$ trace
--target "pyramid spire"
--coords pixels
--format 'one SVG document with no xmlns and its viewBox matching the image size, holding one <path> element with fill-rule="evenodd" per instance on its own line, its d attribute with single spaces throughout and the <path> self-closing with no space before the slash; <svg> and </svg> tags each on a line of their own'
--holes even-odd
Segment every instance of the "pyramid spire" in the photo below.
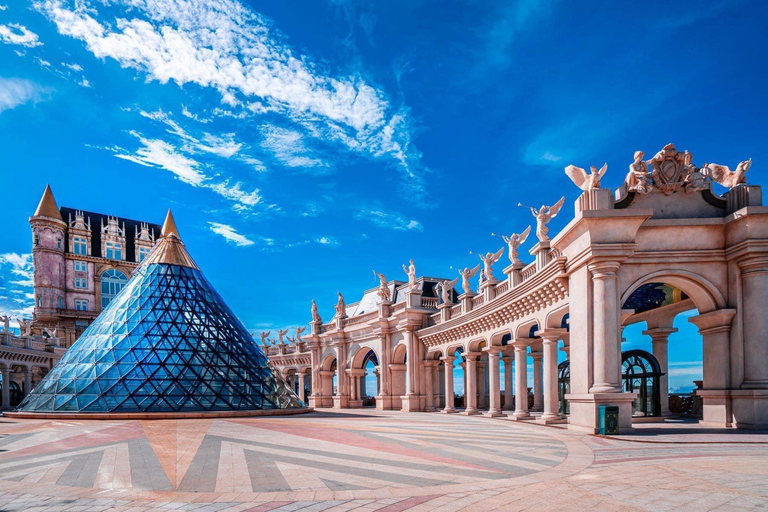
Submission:
<svg viewBox="0 0 768 512">
<path fill-rule="evenodd" d="M 170 209 L 169 208 L 162 228 L 161 237 L 152 250 L 143 262 L 143 266 L 160 263 L 184 266 L 200 270 L 189 254 L 179 236 L 178 229 Z"/>
<path fill-rule="evenodd" d="M 56 219 L 63 222 L 60 212 L 51 189 L 50 184 L 47 184 L 36 210 L 34 214 L 35 217 L 42 216 Z"/>
</svg>

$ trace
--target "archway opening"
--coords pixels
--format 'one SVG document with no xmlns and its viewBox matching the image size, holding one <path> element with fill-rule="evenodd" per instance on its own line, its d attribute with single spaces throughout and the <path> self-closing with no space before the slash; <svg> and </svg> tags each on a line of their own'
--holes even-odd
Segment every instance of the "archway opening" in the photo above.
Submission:
<svg viewBox="0 0 768 512">
<path fill-rule="evenodd" d="M 361 377 L 362 381 L 361 386 L 361 398 L 363 407 L 376 407 L 375 397 L 380 387 L 380 376 L 377 368 L 379 364 L 378 359 L 373 350 L 370 350 L 363 360 L 363 367 L 365 374 Z"/>
</svg>

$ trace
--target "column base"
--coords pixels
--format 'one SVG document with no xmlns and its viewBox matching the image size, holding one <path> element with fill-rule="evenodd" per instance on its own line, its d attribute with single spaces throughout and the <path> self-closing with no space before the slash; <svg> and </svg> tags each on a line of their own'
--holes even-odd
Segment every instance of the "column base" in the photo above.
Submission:
<svg viewBox="0 0 768 512">
<path fill-rule="evenodd" d="M 524 421 L 533 420 L 536 418 L 527 412 L 529 411 L 516 411 L 510 416 L 512 420 L 519 421 Z"/>
<path fill-rule="evenodd" d="M 461 412 L 462 415 L 472 416 L 470 415 L 479 415 L 482 413 L 476 409 L 472 408 L 473 409 L 468 408 Z"/>
<path fill-rule="evenodd" d="M 455 414 L 460 412 L 456 409 L 451 407 L 452 408 L 447 408 L 447 407 L 439 411 L 445 414 Z"/>
<path fill-rule="evenodd" d="M 547 425 L 560 424 L 568 424 L 568 419 L 559 415 L 547 415 L 545 414 L 536 420 L 536 423 Z"/>
<path fill-rule="evenodd" d="M 349 408 L 349 396 L 333 396 L 333 408 L 338 409 L 344 409 Z"/>
<path fill-rule="evenodd" d="M 710 426 L 727 427 L 733 426 L 740 429 L 756 430 L 761 429 L 768 429 L 768 389 L 741 389 L 739 390 L 696 390 L 697 395 L 702 396 L 704 413 L 703 422 Z"/>
<path fill-rule="evenodd" d="M 499 410 L 495 410 L 497 411 L 489 411 L 484 414 L 482 414 L 486 417 L 494 418 L 499 417 L 505 417 L 508 415 L 503 413 Z"/>
<path fill-rule="evenodd" d="M 610 405 L 619 407 L 619 434 L 626 434 L 634 432 L 632 425 L 632 404 L 637 397 L 637 393 L 601 393 L 591 394 L 569 394 L 564 397 L 570 403 L 570 411 L 568 428 L 594 434 L 599 433 L 599 423 L 598 414 L 600 405 Z"/>
<path fill-rule="evenodd" d="M 363 401 L 361 400 L 350 400 L 348 403 L 348 407 L 351 408 L 362 408 Z"/>
<path fill-rule="evenodd" d="M 392 410 L 392 396 L 379 396 L 381 395 L 375 397 L 375 408 L 378 410 Z"/>
<path fill-rule="evenodd" d="M 421 411 L 421 400 L 420 396 L 416 395 L 405 395 L 401 397 L 401 411 L 406 412 L 417 412 Z"/>
</svg>

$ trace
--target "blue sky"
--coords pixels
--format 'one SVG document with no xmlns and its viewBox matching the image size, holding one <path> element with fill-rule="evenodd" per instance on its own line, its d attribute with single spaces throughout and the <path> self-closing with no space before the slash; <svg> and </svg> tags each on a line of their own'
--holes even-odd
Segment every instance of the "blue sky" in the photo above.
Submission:
<svg viewBox="0 0 768 512">
<path fill-rule="evenodd" d="M 578 193 L 563 174 L 563 166 L 610 163 L 604 186 L 619 186 L 634 150 L 656 151 L 669 141 L 693 153 L 695 163 L 716 162 L 731 165 L 752 156 L 751 182 L 761 182 L 766 154 L 764 118 L 768 5 L 762 2 L 547 2 L 329 1 L 266 2 L 222 0 L 77 0 L 0 0 L 0 152 L 2 159 L 0 267 L 0 308 L 17 312 L 30 305 L 27 267 L 30 239 L 27 219 L 49 181 L 59 204 L 157 222 L 171 206 L 186 244 L 203 270 L 247 325 L 255 329 L 306 323 L 312 297 L 325 318 L 331 317 L 337 290 L 351 302 L 375 283 L 371 269 L 402 279 L 401 264 L 414 257 L 420 274 L 453 276 L 453 267 L 475 263 L 469 252 L 495 250 L 501 243 L 489 233 L 520 231 L 532 220 L 516 203 L 553 203 L 564 193 L 570 203 Z M 683 339 L 669 350 L 674 362 L 696 362 Z M 551 223 L 554 233 L 570 218 L 565 213 Z"/>
</svg>

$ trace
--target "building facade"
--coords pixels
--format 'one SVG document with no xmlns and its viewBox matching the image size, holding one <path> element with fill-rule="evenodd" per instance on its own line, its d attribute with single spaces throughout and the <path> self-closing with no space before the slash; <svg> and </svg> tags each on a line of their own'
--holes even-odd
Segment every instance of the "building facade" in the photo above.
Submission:
<svg viewBox="0 0 768 512">
<path fill-rule="evenodd" d="M 596 433 L 602 405 L 619 408 L 619 430 L 626 432 L 642 417 L 669 414 L 667 347 L 676 315 L 692 311 L 689 321 L 698 328 L 703 352 L 702 381 L 697 392 L 704 424 L 753 429 L 768 427 L 768 208 L 762 205 L 761 187 L 747 185 L 745 175 L 752 161 L 741 162 L 735 170 L 713 164 L 696 167 L 689 152 L 679 152 L 670 143 L 649 160 L 638 150 L 623 185 L 614 194 L 600 186 L 602 171 L 566 167 L 566 173 L 584 191 L 574 204 L 574 217 L 551 239 L 546 224 L 561 210 L 564 198 L 551 207 L 532 208 L 538 241 L 528 250 L 534 260 L 526 263 L 519 260 L 518 249 L 530 230 L 507 237 L 509 263 L 500 279 L 494 277 L 492 265 L 499 258 L 489 253 L 477 292 L 469 281 L 459 297 L 425 294 L 424 280 L 413 279 L 408 285 L 393 283 L 396 294 L 377 293 L 373 304 L 350 311 L 340 299 L 334 319 L 324 323 L 314 311 L 310 335 L 300 344 L 270 356 L 285 374 L 303 372 L 311 381 L 311 407 L 361 407 L 367 365 L 374 359 L 377 384 L 376 407 L 384 410 L 458 412 L 546 422 L 568 422 L 569 427 Z M 622 351 L 623 328 L 645 321 L 653 352 Z M 455 403 L 453 362 L 459 358 L 466 386 L 462 404 Z M 558 365 L 558 350 L 565 352 L 569 360 Z M 503 363 L 506 383 L 501 393 L 500 367 Z M 725 187 L 722 196 L 713 191 L 713 182 Z M 533 371 L 533 390 L 528 390 L 528 374 Z"/>
<path fill-rule="evenodd" d="M 150 252 L 161 229 L 159 225 L 58 206 L 48 185 L 34 214 L 29 220 L 32 233 L 32 248 L 34 268 L 34 316 L 32 327 L 34 333 L 54 332 L 64 348 L 71 346 L 85 329 L 128 281 L 133 271 Z"/>
</svg>

